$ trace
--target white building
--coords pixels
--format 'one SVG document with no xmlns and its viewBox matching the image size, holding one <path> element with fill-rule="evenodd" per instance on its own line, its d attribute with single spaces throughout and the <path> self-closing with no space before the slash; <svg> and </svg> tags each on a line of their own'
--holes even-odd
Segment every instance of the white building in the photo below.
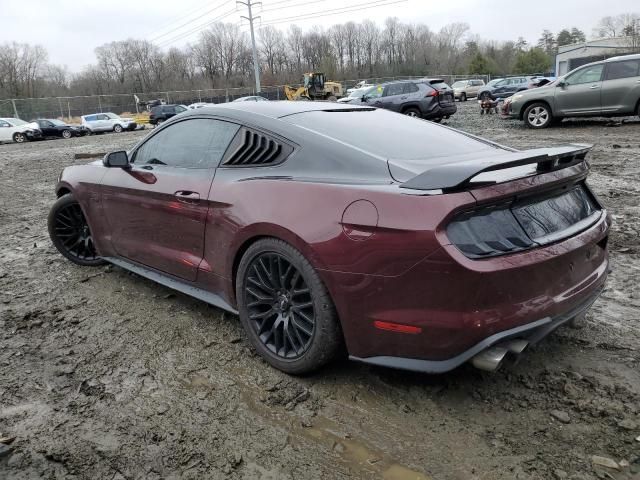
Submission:
<svg viewBox="0 0 640 480">
<path fill-rule="evenodd" d="M 555 62 L 555 66 L 556 76 L 561 76 L 578 67 L 588 63 L 605 59 L 613 56 L 640 52 L 640 46 L 634 44 L 632 37 L 617 37 L 594 40 L 582 43 L 567 45 L 559 47 Z"/>
</svg>

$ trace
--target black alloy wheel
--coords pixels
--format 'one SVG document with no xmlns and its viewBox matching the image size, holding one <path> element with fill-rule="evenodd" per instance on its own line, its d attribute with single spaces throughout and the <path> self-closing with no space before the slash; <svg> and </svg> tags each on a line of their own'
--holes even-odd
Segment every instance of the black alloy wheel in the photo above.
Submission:
<svg viewBox="0 0 640 480">
<path fill-rule="evenodd" d="M 310 290 L 300 272 L 284 257 L 278 253 L 268 252 L 254 258 L 248 270 L 244 288 L 246 304 L 251 325 L 266 348 L 279 357 L 290 359 L 298 358 L 306 352 L 313 337 L 315 328 L 315 313 Z"/>
<path fill-rule="evenodd" d="M 77 264 L 85 266 L 91 266 L 100 265 L 106 263 L 97 254 L 90 229 L 82 210 L 71 194 L 67 194 L 58 199 L 49 213 L 48 226 L 50 237 L 54 245 L 63 256 Z"/>
<path fill-rule="evenodd" d="M 236 284 L 236 295 L 241 322 L 253 346 L 263 358 L 273 366 L 287 373 L 296 375 L 308 373 L 319 368 L 337 356 L 343 345 L 343 339 L 335 307 L 325 286 L 315 270 L 299 251 L 283 241 L 273 238 L 264 238 L 251 245 L 243 256 L 237 269 Z"/>
</svg>

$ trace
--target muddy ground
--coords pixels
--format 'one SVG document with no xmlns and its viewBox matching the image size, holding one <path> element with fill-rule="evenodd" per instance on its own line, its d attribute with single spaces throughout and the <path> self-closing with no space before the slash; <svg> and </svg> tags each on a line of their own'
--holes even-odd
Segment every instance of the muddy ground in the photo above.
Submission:
<svg viewBox="0 0 640 480">
<path fill-rule="evenodd" d="M 588 315 L 584 329 L 562 329 L 525 355 L 518 364 L 489 375 L 467 366 L 442 376 L 412 374 L 341 361 L 308 378 L 292 378 L 269 367 L 247 344 L 237 318 L 115 267 L 85 268 L 72 265 L 55 251 L 46 233 L 46 214 L 55 197 L 53 187 L 62 167 L 87 160 L 73 160 L 74 153 L 103 151 L 132 146 L 145 132 L 114 134 L 0 147 L 0 437 L 15 437 L 8 449 L 0 444 L 0 478 L 155 479 L 257 478 L 270 479 L 419 479 L 470 480 L 640 478 L 640 393 L 640 121 L 575 120 L 545 131 L 532 131 L 515 122 L 480 117 L 474 102 L 467 102 L 448 124 L 520 148 L 582 142 L 593 143 L 591 184 L 615 219 L 610 245 L 613 270 L 607 288 Z M 594 454 L 615 461 L 619 469 L 593 466 Z"/>
</svg>

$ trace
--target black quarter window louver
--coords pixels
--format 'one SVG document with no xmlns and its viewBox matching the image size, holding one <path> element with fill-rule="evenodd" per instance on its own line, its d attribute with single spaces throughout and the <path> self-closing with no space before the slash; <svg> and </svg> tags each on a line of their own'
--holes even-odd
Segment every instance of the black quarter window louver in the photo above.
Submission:
<svg viewBox="0 0 640 480">
<path fill-rule="evenodd" d="M 269 166 L 281 163 L 291 153 L 292 149 L 289 145 L 283 143 L 275 140 L 266 135 L 244 128 L 242 128 L 235 137 L 222 163 L 225 166 Z"/>
</svg>

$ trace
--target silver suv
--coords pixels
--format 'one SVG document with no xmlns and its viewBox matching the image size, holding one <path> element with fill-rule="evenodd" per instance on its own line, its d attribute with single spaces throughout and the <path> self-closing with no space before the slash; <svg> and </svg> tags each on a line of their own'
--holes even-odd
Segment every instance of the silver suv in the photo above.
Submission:
<svg viewBox="0 0 640 480">
<path fill-rule="evenodd" d="M 135 130 L 137 126 L 136 122 L 131 118 L 123 118 L 113 113 L 109 112 L 107 113 L 103 113 L 81 116 L 81 124 L 92 133 L 105 132 L 112 132 L 119 133 L 125 130 Z"/>
<path fill-rule="evenodd" d="M 458 81 L 452 84 L 455 99 L 461 101 L 465 101 L 469 98 L 473 97 L 477 97 L 480 89 L 485 86 L 485 82 L 480 79 L 472 79 L 468 80 L 464 80 Z"/>
<path fill-rule="evenodd" d="M 603 117 L 640 115 L 640 54 L 624 56 L 613 57 L 603 61 L 588 64 L 573 70 L 556 81 L 545 86 L 517 93 L 513 95 L 510 107 L 510 116 L 524 121 L 529 128 L 546 128 L 556 121 L 566 117 L 592 116 Z"/>
</svg>

